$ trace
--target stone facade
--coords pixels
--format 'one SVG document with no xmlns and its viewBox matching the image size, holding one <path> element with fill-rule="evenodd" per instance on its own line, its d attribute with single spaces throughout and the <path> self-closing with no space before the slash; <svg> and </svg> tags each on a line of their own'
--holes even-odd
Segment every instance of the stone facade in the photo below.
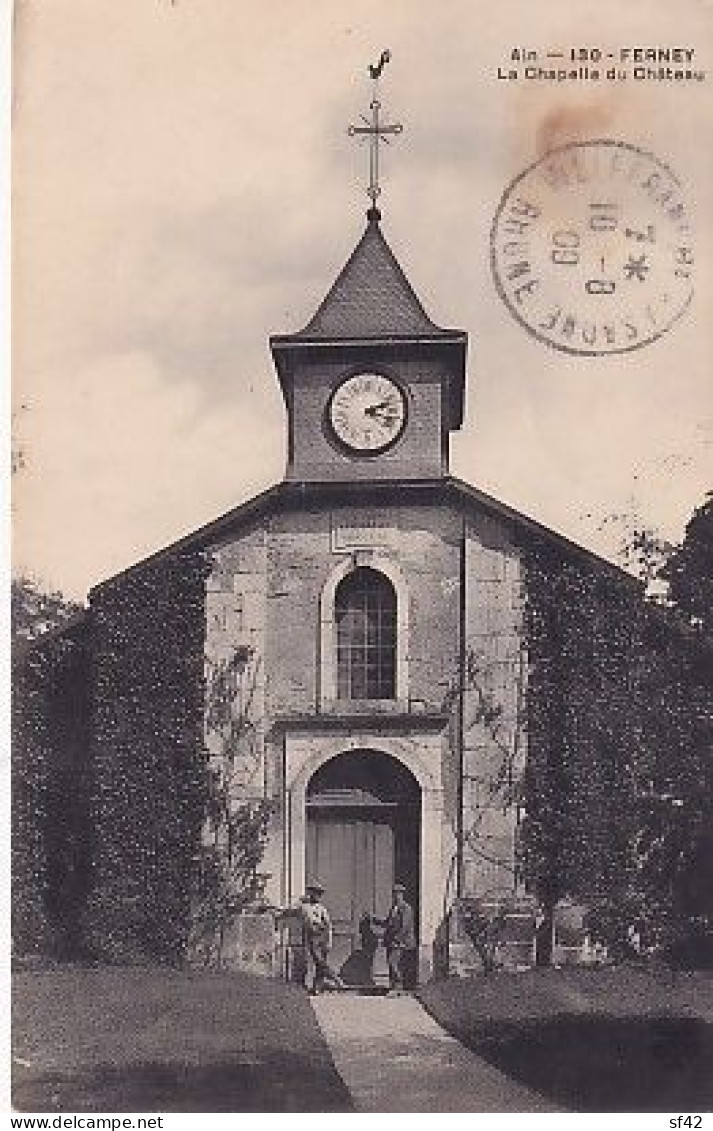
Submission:
<svg viewBox="0 0 713 1131">
<path fill-rule="evenodd" d="M 527 662 L 523 641 L 523 614 L 525 594 L 522 555 L 504 523 L 486 515 L 468 520 L 465 535 L 466 566 L 465 635 L 470 678 L 466 678 L 463 747 L 463 818 L 464 848 L 462 892 L 467 895 L 490 896 L 515 889 L 514 851 L 517 816 L 516 799 L 510 796 L 507 789 L 521 777 L 526 757 L 525 701 Z M 473 843 L 469 839 L 469 829 L 478 829 Z M 491 710 L 497 714 L 490 721 Z"/>
<path fill-rule="evenodd" d="M 206 583 L 206 681 L 236 661 L 231 689 L 235 717 L 245 716 L 252 724 L 241 739 L 232 777 L 241 800 L 261 799 L 267 791 L 267 770 L 264 733 L 266 682 L 265 663 L 267 591 L 267 563 L 265 530 L 258 528 L 249 531 L 240 539 L 213 550 L 211 572 Z M 205 740 L 210 756 L 221 758 L 222 750 L 217 734 L 206 724 Z"/>
<path fill-rule="evenodd" d="M 323 764 L 347 751 L 376 750 L 409 768 L 421 789 L 420 916 L 421 970 L 430 970 L 437 929 L 455 892 L 458 833 L 471 834 L 472 847 L 465 852 L 461 878 L 464 892 L 479 894 L 513 889 L 515 805 L 492 792 L 503 771 L 503 744 L 514 751 L 508 773 L 516 775 L 524 757 L 524 736 L 520 718 L 523 669 L 520 620 L 522 596 L 519 556 L 504 522 L 487 516 L 469 516 L 449 503 L 395 503 L 369 507 L 356 503 L 283 509 L 212 549 L 213 570 L 207 583 L 207 662 L 226 662 L 235 650 L 248 649 L 250 654 L 234 690 L 239 709 L 249 694 L 255 727 L 243 774 L 234 776 L 237 800 L 247 800 L 264 792 L 276 806 L 264 863 L 268 898 L 282 906 L 299 898 L 305 879 L 306 794 L 311 777 Z M 398 602 L 398 675 L 396 700 L 362 702 L 336 699 L 332 609 L 336 582 L 359 564 L 381 571 L 393 582 Z M 498 708 L 497 734 L 478 718 L 478 700 L 485 694 Z M 459 736 L 461 668 L 467 654 L 476 658 L 478 671 L 465 681 L 462 702 L 462 751 Z"/>
</svg>

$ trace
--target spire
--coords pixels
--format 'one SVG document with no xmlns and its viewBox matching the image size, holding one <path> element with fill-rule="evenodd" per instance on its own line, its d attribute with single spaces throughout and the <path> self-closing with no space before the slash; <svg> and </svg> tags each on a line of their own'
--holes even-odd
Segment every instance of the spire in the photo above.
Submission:
<svg viewBox="0 0 713 1131">
<path fill-rule="evenodd" d="M 381 105 L 378 98 L 378 83 L 384 67 L 391 57 L 389 50 L 383 50 L 377 64 L 368 67 L 373 86 L 370 120 L 362 114 L 363 126 L 351 125 L 348 131 L 350 135 L 368 139 L 370 153 L 368 194 L 371 204 L 367 212 L 367 227 L 348 260 L 314 315 L 303 329 L 289 336 L 292 340 L 347 341 L 442 337 L 454 333 L 440 329 L 428 316 L 382 233 L 380 226 L 381 214 L 376 204 L 382 189 L 379 182 L 379 147 L 388 143 L 389 136 L 401 133 L 403 128 L 400 124 L 385 124 L 380 117 Z"/>
<path fill-rule="evenodd" d="M 379 148 L 389 137 L 402 131 L 402 126 L 384 124 L 380 116 L 381 107 L 377 95 L 377 82 L 391 54 L 384 50 L 377 65 L 368 68 L 374 84 L 370 120 L 363 116 L 364 126 L 350 126 L 349 135 L 368 138 L 370 147 L 369 207 L 366 228 L 344 266 L 312 317 L 298 332 L 270 336 L 270 345 L 281 385 L 286 397 L 294 379 L 295 367 L 315 367 L 314 356 L 340 358 L 369 356 L 369 365 L 396 352 L 403 358 L 406 350 L 422 358 L 438 356 L 446 361 L 449 373 L 449 427 L 457 429 L 462 421 L 467 335 L 464 331 L 439 327 L 428 315 L 381 231 L 381 214 L 377 204 L 381 189 L 379 181 Z"/>
<path fill-rule="evenodd" d="M 364 125 L 349 125 L 348 136 L 362 138 L 367 137 L 369 141 L 369 184 L 366 191 L 371 201 L 371 205 L 367 212 L 367 217 L 370 222 L 378 222 L 382 216 L 376 204 L 381 193 L 379 177 L 379 168 L 380 146 L 389 144 L 389 137 L 400 134 L 404 129 L 400 123 L 392 124 L 384 123 L 381 118 L 381 104 L 378 97 L 378 82 L 384 67 L 391 58 L 391 52 L 387 49 L 382 51 L 378 64 L 369 66 L 369 72 L 374 85 L 370 104 L 371 118 L 360 115 Z"/>
<path fill-rule="evenodd" d="M 377 209 L 371 208 L 366 229 L 343 268 L 312 318 L 297 336 L 301 338 L 328 339 L 349 339 L 433 336 L 443 332 L 429 318 L 381 231 Z"/>
</svg>

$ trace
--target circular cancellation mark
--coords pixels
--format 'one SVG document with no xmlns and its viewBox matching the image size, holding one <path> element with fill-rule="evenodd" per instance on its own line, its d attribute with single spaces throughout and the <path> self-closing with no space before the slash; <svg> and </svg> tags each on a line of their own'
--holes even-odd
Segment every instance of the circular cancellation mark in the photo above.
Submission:
<svg viewBox="0 0 713 1131">
<path fill-rule="evenodd" d="M 592 140 L 568 144 L 549 152 L 514 179 L 502 196 L 491 229 L 491 264 L 496 288 L 515 319 L 537 340 L 564 352 L 589 356 L 627 352 L 651 343 L 673 326 L 687 308 L 692 298 L 694 254 L 690 223 L 679 180 L 670 168 L 650 153 L 627 143 L 611 140 Z"/>
</svg>

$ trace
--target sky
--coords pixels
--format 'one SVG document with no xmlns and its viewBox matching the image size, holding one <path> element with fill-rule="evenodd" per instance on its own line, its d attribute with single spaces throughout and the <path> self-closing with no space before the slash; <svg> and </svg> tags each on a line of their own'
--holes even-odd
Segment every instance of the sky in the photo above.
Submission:
<svg viewBox="0 0 713 1131">
<path fill-rule="evenodd" d="M 269 0 L 16 0 L 14 27 L 13 128 L 13 429 L 22 464 L 13 481 L 14 569 L 81 600 L 92 585 L 210 520 L 283 477 L 286 454 L 285 412 L 268 350 L 268 335 L 296 330 L 309 319 L 363 231 L 367 157 L 346 131 L 369 106 L 368 65 L 390 48 L 380 96 L 387 116 L 405 127 L 383 158 L 383 230 L 428 313 L 440 325 L 465 329 L 470 334 L 466 418 L 452 445 L 452 472 L 608 558 L 616 556 L 623 526 L 644 523 L 674 542 L 709 487 L 713 436 L 711 283 L 713 202 L 708 141 L 713 63 L 713 6 L 709 0 L 544 3 L 467 0 Z M 493 286 L 487 243 L 493 217 L 507 185 L 548 146 L 589 137 L 620 139 L 654 153 L 678 174 L 693 218 L 697 264 L 694 302 L 683 318 L 659 340 L 624 356 L 576 358 L 542 345 L 514 320 Z M 609 48 L 691 46 L 710 76 L 705 83 L 510 83 L 496 77 L 514 49 L 598 45 Z"/>
</svg>

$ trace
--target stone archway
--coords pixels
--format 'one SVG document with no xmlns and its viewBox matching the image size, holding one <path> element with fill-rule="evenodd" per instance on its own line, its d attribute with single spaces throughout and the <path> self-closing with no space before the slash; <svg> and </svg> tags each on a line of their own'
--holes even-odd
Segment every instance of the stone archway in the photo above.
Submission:
<svg viewBox="0 0 713 1131">
<path fill-rule="evenodd" d="M 375 735 L 369 720 L 354 718 L 347 723 L 320 720 L 319 726 L 307 722 L 289 727 L 284 737 L 284 805 L 282 874 L 283 878 L 282 903 L 297 901 L 304 891 L 306 854 L 308 787 L 321 767 L 347 752 L 372 751 L 386 755 L 408 771 L 417 784 L 420 796 L 419 825 L 420 829 L 418 898 L 419 971 L 422 980 L 430 975 L 434 942 L 443 911 L 443 896 L 446 879 L 443 860 L 449 860 L 453 850 L 451 842 L 444 839 L 448 834 L 444 818 L 444 793 L 441 773 L 444 738 L 441 721 L 415 720 L 421 724 L 409 733 L 382 733 Z"/>
<path fill-rule="evenodd" d="M 310 777 L 305 796 L 306 813 L 305 868 L 308 875 L 318 875 L 325 888 L 325 900 L 332 916 L 334 931 L 333 959 L 346 981 L 363 985 L 370 980 L 370 963 L 364 932 L 364 917 L 371 914 L 383 919 L 388 910 L 394 881 L 403 883 L 419 923 L 421 853 L 421 789 L 415 777 L 400 761 L 379 750 L 361 749 L 342 752 L 321 765 Z"/>
</svg>

